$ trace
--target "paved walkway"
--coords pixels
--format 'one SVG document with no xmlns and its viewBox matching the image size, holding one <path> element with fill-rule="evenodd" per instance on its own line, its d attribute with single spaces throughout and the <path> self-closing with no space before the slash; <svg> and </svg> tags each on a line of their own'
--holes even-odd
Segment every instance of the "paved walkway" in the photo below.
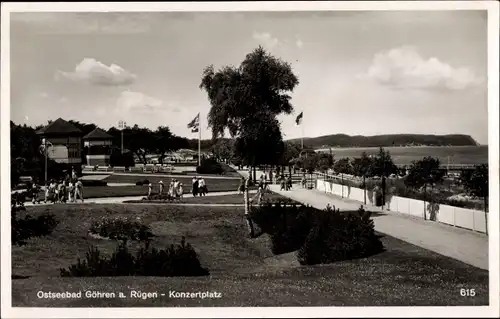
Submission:
<svg viewBox="0 0 500 319">
<path fill-rule="evenodd" d="M 129 196 L 117 197 L 95 198 L 84 198 L 84 204 L 132 204 L 130 203 L 123 203 L 126 201 L 131 201 L 142 200 L 142 198 L 146 197 L 146 194 L 141 196 Z M 217 196 L 232 195 L 238 194 L 238 191 L 229 191 L 225 192 L 212 192 L 208 193 L 205 197 Z M 26 202 L 24 206 L 32 206 L 53 205 L 50 203 L 46 203 L 34 204 L 31 202 Z M 190 198 L 194 196 L 191 194 L 184 194 L 183 198 Z M 142 205 L 147 204 L 155 204 L 153 203 L 148 202 L 144 203 L 137 203 Z M 248 192 L 252 194 L 257 191 L 253 190 Z M 81 204 L 81 201 L 78 201 L 77 204 Z M 198 204 L 201 205 L 211 205 L 209 204 Z M 73 203 L 66 203 L 69 204 L 75 204 Z M 163 203 L 157 203 L 163 205 Z"/>
<path fill-rule="evenodd" d="M 488 236 L 478 233 L 430 221 L 419 219 L 404 215 L 400 215 L 396 212 L 383 211 L 379 208 L 368 205 L 364 205 L 365 209 L 381 212 L 381 215 L 373 216 L 376 230 L 380 232 L 418 246 L 438 253 L 453 258 L 482 269 L 488 269 Z M 341 210 L 358 210 L 361 204 L 357 202 L 346 200 L 334 195 L 329 194 L 316 190 L 309 190 L 296 187 L 289 191 L 280 191 L 279 185 L 270 185 L 270 189 L 274 192 L 319 209 L 323 209 L 329 204 Z"/>
</svg>

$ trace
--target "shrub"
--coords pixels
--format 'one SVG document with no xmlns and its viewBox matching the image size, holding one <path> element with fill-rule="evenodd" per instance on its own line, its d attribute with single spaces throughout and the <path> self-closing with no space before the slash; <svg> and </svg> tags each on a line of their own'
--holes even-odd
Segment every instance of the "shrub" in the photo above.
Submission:
<svg viewBox="0 0 500 319">
<path fill-rule="evenodd" d="M 221 164 L 214 159 L 210 158 L 205 158 L 207 159 L 202 159 L 200 165 L 196 167 L 198 168 L 196 170 L 198 174 L 222 174 L 224 171 Z"/>
<path fill-rule="evenodd" d="M 274 254 L 279 254 L 298 250 L 297 257 L 302 265 L 309 264 L 328 263 L 343 260 L 369 256 L 383 251 L 383 244 L 375 233 L 373 222 L 370 218 L 372 214 L 363 210 L 352 212 L 337 212 L 328 207 L 323 211 L 307 206 L 286 206 L 282 204 L 273 205 L 269 204 L 255 209 L 251 214 L 252 219 L 261 229 L 263 233 L 269 234 L 271 241 L 271 249 Z"/>
<path fill-rule="evenodd" d="M 25 211 L 23 196 L 13 194 L 11 201 L 11 236 L 12 244 L 19 245 L 26 244 L 26 240 L 33 237 L 39 237 L 51 234 L 54 229 L 58 224 L 58 222 L 52 214 L 46 213 L 35 218 L 30 215 L 28 215 L 23 218 L 18 218 L 17 213 L 21 211 Z"/>
<path fill-rule="evenodd" d="M 184 236 L 180 244 L 171 246 L 164 250 L 160 250 L 153 248 L 149 250 L 148 243 L 133 256 L 129 251 L 125 242 L 120 243 L 110 258 L 102 256 L 98 248 L 90 247 L 85 260 L 77 259 L 77 263 L 72 265 L 67 269 L 60 268 L 60 273 L 62 277 L 82 277 L 105 276 L 161 276 L 165 277 L 182 276 L 204 276 L 209 275 L 209 271 L 202 267 L 197 254 L 192 246 L 186 243 Z"/>
<path fill-rule="evenodd" d="M 152 194 L 149 199 L 146 197 L 143 198 L 143 200 L 155 200 L 170 201 L 174 200 L 174 197 L 167 193 L 163 194 Z"/>
<path fill-rule="evenodd" d="M 130 220 L 127 218 L 111 218 L 105 217 L 100 220 L 92 222 L 89 232 L 90 233 L 111 239 L 126 240 L 147 240 L 154 236 L 149 227 L 141 223 L 140 219 L 134 220 Z"/>
<path fill-rule="evenodd" d="M 313 225 L 303 245 L 297 253 L 299 263 L 303 265 L 323 264 L 338 261 L 366 257 L 382 252 L 384 249 L 383 245 L 378 236 L 375 234 L 373 221 L 370 218 L 371 213 L 362 211 L 355 212 L 339 212 L 335 213 L 329 210 L 326 210 L 315 213 Z"/>
<path fill-rule="evenodd" d="M 151 182 L 147 179 L 146 179 L 142 181 L 142 184 L 145 185 L 149 185 L 150 183 Z"/>
<path fill-rule="evenodd" d="M 143 182 L 142 181 L 138 181 L 134 184 L 137 186 L 142 186 L 143 184 Z"/>
<path fill-rule="evenodd" d="M 87 187 L 100 186 L 107 186 L 107 182 L 103 180 L 88 180 L 82 179 L 81 181 L 83 186 Z"/>
</svg>

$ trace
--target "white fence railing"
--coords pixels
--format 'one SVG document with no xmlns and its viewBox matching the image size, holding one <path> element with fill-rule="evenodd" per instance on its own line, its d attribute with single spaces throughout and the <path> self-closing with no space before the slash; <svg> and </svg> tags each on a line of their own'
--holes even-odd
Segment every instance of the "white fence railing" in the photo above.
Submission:
<svg viewBox="0 0 500 319">
<path fill-rule="evenodd" d="M 390 211 L 438 222 L 479 232 L 483 233 L 487 233 L 487 218 L 488 214 L 483 211 L 462 208 L 441 204 L 426 202 L 419 200 L 396 196 L 387 196 L 385 208 Z M 368 204 L 375 205 L 375 196 L 374 192 L 344 185 L 337 184 L 320 179 L 316 181 L 316 189 L 348 199 Z"/>
</svg>

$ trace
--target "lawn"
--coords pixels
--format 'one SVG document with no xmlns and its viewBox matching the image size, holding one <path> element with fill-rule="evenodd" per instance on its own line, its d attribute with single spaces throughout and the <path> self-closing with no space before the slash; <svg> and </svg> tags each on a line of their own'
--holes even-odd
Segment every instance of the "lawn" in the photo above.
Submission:
<svg viewBox="0 0 500 319">
<path fill-rule="evenodd" d="M 61 221 L 52 235 L 31 240 L 24 247 L 12 246 L 12 274 L 29 278 L 12 280 L 12 298 L 14 307 L 84 307 L 211 306 L 415 306 L 488 305 L 488 272 L 423 249 L 388 236 L 382 238 L 387 251 L 371 257 L 318 266 L 299 266 L 293 253 L 273 257 L 269 247 L 269 240 L 266 235 L 255 239 L 248 238 L 242 207 L 163 206 L 110 204 L 56 205 L 48 207 L 27 207 L 27 212 L 35 215 L 49 210 Z M 152 243 L 152 247 L 165 248 L 185 236 L 198 252 L 203 266 L 208 268 L 211 275 L 207 277 L 171 278 L 143 277 L 87 278 L 59 278 L 59 267 L 67 267 L 75 262 L 77 257 L 83 258 L 90 244 L 96 245 L 106 254 L 110 254 L 115 246 L 115 242 L 90 238 L 87 234 L 91 221 L 105 215 L 140 217 L 157 234 Z M 145 292 L 166 293 L 165 297 L 150 299 L 93 299 L 67 300 L 39 299 L 36 295 L 39 290 L 56 292 L 85 290 L 122 292 L 128 295 L 133 289 Z M 184 292 L 213 291 L 221 293 L 223 297 L 216 299 L 177 299 L 168 297 L 170 290 Z M 460 297 L 460 288 L 475 289 L 476 297 Z"/>
</svg>

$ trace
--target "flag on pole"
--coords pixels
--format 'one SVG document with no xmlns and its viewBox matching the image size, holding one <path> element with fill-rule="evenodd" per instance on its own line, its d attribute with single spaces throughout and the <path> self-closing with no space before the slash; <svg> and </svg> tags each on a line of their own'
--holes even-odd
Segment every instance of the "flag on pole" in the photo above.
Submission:
<svg viewBox="0 0 500 319">
<path fill-rule="evenodd" d="M 295 121 L 297 126 L 301 125 L 303 117 L 303 112 L 302 112 L 297 116 Z"/>
<path fill-rule="evenodd" d="M 186 126 L 189 128 L 190 128 L 192 133 L 196 133 L 199 132 L 200 114 L 199 112 L 196 117 Z"/>
</svg>

